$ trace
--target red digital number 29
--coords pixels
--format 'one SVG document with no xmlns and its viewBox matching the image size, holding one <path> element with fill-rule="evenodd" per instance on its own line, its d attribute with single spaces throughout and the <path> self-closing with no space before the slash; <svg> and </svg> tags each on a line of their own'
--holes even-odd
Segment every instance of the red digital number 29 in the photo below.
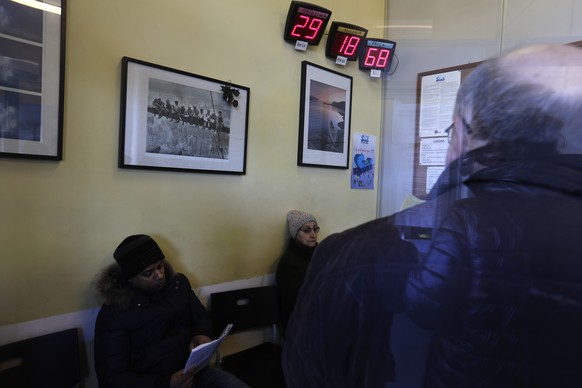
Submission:
<svg viewBox="0 0 582 388">
<path fill-rule="evenodd" d="M 305 39 L 310 40 L 314 39 L 317 35 L 320 29 L 323 22 L 321 19 L 315 18 L 311 18 L 307 16 L 303 15 L 299 15 L 299 18 L 303 20 L 303 24 L 297 23 L 293 28 L 291 32 L 292 36 L 301 38 L 299 37 L 303 36 L 296 30 L 303 29 L 307 28 L 313 34 L 304 36 Z"/>
</svg>

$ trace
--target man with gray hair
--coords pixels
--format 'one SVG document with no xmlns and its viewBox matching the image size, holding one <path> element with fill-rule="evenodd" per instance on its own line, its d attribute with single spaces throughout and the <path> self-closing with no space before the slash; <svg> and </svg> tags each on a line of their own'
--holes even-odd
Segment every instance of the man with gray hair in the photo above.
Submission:
<svg viewBox="0 0 582 388">
<path fill-rule="evenodd" d="M 425 374 L 425 387 L 582 387 L 582 361 L 582 244 L 578 243 L 582 206 L 582 50 L 570 46 L 548 45 L 522 48 L 477 66 L 462 84 L 457 96 L 447 166 L 424 203 L 401 212 L 329 236 L 318 245 L 290 320 L 283 353 L 283 364 L 288 388 L 389 387 L 394 383 L 411 388 L 420 384 L 407 380 L 409 371 L 422 375 L 422 364 L 403 365 L 413 352 L 420 359 L 425 350 L 409 330 L 402 335 L 390 335 L 395 315 L 405 310 L 418 326 L 434 331 Z M 417 240 L 431 234 L 430 248 L 420 243 L 414 246 L 401 237 Z M 408 346 L 404 355 L 395 344 Z"/>
<path fill-rule="evenodd" d="M 578 242 L 582 212 L 582 50 L 566 45 L 538 45 L 518 49 L 477 66 L 459 88 L 455 107 L 453 132 L 446 162 L 458 165 L 467 196 L 454 202 L 446 211 L 433 235 L 432 244 L 420 267 L 412 273 L 405 290 L 405 309 L 415 323 L 434 332 L 425 375 L 425 387 L 581 387 L 582 383 L 582 245 Z"/>
</svg>

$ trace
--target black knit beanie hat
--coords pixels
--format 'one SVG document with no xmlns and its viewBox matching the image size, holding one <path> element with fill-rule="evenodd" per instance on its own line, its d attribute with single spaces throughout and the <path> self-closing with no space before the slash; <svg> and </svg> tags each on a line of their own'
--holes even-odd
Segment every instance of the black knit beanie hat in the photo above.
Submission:
<svg viewBox="0 0 582 388">
<path fill-rule="evenodd" d="M 134 277 L 150 265 L 156 262 L 163 260 L 165 256 L 155 241 L 149 236 L 141 234 L 139 235 L 133 235 L 126 238 L 121 242 L 113 254 L 114 258 L 121 268 L 124 275 L 127 279 Z"/>
</svg>

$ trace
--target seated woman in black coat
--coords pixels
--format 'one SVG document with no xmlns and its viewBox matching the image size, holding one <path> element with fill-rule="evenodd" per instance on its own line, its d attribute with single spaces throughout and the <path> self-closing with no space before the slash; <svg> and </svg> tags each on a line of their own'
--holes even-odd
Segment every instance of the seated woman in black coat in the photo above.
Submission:
<svg viewBox="0 0 582 388">
<path fill-rule="evenodd" d="M 294 308 L 299 290 L 305 278 L 312 255 L 318 243 L 318 234 L 320 229 L 314 216 L 308 213 L 297 210 L 292 210 L 287 213 L 287 220 L 291 236 L 286 250 L 280 258 L 276 274 L 276 278 L 279 292 L 279 300 L 281 320 L 281 326 L 284 334 L 290 316 Z"/>
</svg>

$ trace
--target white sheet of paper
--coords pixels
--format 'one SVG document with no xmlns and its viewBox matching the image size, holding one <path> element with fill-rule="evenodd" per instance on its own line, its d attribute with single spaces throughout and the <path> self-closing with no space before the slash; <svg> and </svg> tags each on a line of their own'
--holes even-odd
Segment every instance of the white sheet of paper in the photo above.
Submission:
<svg viewBox="0 0 582 388">
<path fill-rule="evenodd" d="M 457 92 L 461 83 L 461 70 L 456 70 L 448 72 L 424 76 L 421 81 L 421 93 L 419 125 L 419 137 L 429 137 L 446 136 L 445 129 L 452 123 L 454 106 Z"/>
<path fill-rule="evenodd" d="M 449 144 L 446 137 L 440 137 L 436 138 L 420 138 L 420 146 L 419 153 L 420 151 L 419 164 L 422 166 L 444 166 L 446 163 L 446 158 L 449 146 Z"/>
<path fill-rule="evenodd" d="M 186 371 L 193 367 L 195 367 L 199 369 L 205 366 L 209 363 L 210 359 L 218 347 L 230 331 L 233 325 L 232 324 L 228 324 L 223 331 L 218 339 L 207 343 L 202 344 L 196 347 L 192 350 L 185 366 L 184 371 Z"/>
</svg>

